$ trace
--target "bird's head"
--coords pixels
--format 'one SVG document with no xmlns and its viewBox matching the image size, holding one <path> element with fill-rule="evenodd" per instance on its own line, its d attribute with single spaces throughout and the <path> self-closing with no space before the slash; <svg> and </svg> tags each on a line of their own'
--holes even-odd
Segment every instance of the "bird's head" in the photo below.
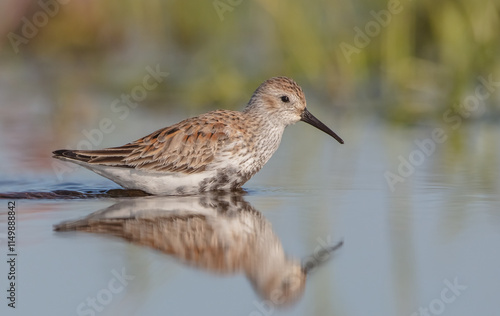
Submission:
<svg viewBox="0 0 500 316">
<path fill-rule="evenodd" d="M 306 104 L 306 100 L 302 88 L 292 79 L 285 77 L 274 77 L 262 83 L 255 91 L 245 109 L 245 112 L 254 112 L 262 116 L 266 117 L 275 124 L 280 124 L 284 127 L 295 123 L 299 121 L 305 122 L 321 130 L 336 139 L 339 143 L 344 144 L 343 140 L 334 132 L 310 113 L 307 109 Z"/>
</svg>

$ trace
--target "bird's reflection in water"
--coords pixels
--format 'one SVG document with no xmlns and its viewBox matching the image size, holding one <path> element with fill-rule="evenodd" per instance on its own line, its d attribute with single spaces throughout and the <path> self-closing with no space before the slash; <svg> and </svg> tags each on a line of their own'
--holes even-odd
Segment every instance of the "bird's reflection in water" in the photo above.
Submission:
<svg viewBox="0 0 500 316">
<path fill-rule="evenodd" d="M 177 258 L 189 265 L 216 273 L 225 274 L 244 272 L 260 297 L 270 300 L 278 305 L 288 305 L 298 300 L 303 294 L 308 271 L 320 261 L 309 260 L 305 266 L 301 265 L 300 261 L 286 256 L 280 241 L 273 231 L 271 225 L 263 215 L 244 200 L 241 194 L 224 194 L 213 193 L 200 196 L 168 197 L 148 197 L 123 201 L 79 220 L 60 223 L 53 228 L 57 231 L 67 231 L 76 230 L 118 236 L 136 244 L 152 247 Z M 325 258 L 325 253 L 330 253 L 342 244 L 340 243 L 335 246 L 322 250 L 321 261 Z"/>
</svg>

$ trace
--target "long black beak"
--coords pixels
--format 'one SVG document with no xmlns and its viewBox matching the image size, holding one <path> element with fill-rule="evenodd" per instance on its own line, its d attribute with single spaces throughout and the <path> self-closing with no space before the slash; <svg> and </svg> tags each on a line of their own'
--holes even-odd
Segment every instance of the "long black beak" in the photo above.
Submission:
<svg viewBox="0 0 500 316">
<path fill-rule="evenodd" d="M 331 136 L 336 139 L 339 143 L 344 144 L 344 141 L 334 132 L 324 124 L 315 117 L 305 108 L 301 116 L 301 121 L 305 122 L 315 127 Z"/>
</svg>

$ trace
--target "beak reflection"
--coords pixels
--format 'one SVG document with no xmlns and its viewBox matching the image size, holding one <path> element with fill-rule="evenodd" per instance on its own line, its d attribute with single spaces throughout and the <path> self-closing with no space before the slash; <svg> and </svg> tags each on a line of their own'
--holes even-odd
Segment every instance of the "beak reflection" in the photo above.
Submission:
<svg viewBox="0 0 500 316">
<path fill-rule="evenodd" d="M 302 269 L 303 273 L 307 275 L 313 270 L 329 259 L 331 257 L 332 253 L 341 248 L 343 244 L 343 239 L 336 244 L 332 246 L 324 248 L 323 248 L 318 252 L 310 256 L 303 261 L 302 265 Z"/>
</svg>

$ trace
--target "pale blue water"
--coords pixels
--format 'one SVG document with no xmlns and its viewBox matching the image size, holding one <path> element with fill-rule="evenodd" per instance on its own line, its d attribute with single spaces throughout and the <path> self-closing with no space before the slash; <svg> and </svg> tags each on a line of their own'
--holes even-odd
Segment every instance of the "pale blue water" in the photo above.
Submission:
<svg viewBox="0 0 500 316">
<path fill-rule="evenodd" d="M 2 315 L 197 315 L 424 315 L 425 308 L 430 315 L 495 315 L 500 308 L 500 302 L 497 297 L 500 292 L 500 167 L 499 127 L 487 124 L 462 125 L 456 135 L 446 129 L 450 138 L 444 144 L 437 144 L 433 153 L 391 191 L 383 174 L 389 171 L 396 175 L 400 156 L 408 160 L 412 151 L 419 149 L 413 141 L 428 138 L 439 123 L 412 129 L 384 125 L 375 118 L 334 117 L 333 113 L 310 110 L 330 126 L 345 140 L 345 146 L 303 123 L 287 128 L 281 147 L 265 168 L 245 185 L 247 193 L 244 198 L 270 222 L 286 253 L 293 258 L 305 258 L 323 244 L 332 244 L 343 238 L 344 246 L 309 276 L 304 294 L 295 304 L 284 309 L 273 308 L 257 295 L 243 274 L 221 276 L 187 266 L 168 255 L 115 238 L 93 234 L 53 232 L 52 226 L 62 221 L 76 219 L 112 205 L 127 198 L 55 199 L 17 200 L 17 309 L 9 309 L 3 292 L 0 307 Z M 80 141 L 78 132 L 65 137 L 54 136 L 55 129 L 48 120 L 21 131 L 15 127 L 16 118 L 8 120 L 2 115 L 0 145 L 5 151 L 0 156 L 1 169 L 0 192 L 50 192 L 65 190 L 96 194 L 120 187 L 82 168 L 67 174 L 59 182 L 51 166 L 50 151 Z M 118 123 L 115 131 L 106 136 L 102 146 L 120 145 L 177 120 L 178 116 L 152 115 L 138 112 L 126 121 Z M 116 276 L 118 270 L 135 277 L 97 309 L 81 304 L 105 290 Z M 0 200 L 1 261 L 0 268 L 0 287 L 5 290 L 7 286 L 6 224 L 7 200 Z M 36 122 L 37 113 L 24 113 L 17 122 Z M 94 122 L 103 117 L 94 113 Z M 86 127 L 74 126 L 77 131 Z M 71 133 L 71 126 L 63 131 Z"/>
</svg>

